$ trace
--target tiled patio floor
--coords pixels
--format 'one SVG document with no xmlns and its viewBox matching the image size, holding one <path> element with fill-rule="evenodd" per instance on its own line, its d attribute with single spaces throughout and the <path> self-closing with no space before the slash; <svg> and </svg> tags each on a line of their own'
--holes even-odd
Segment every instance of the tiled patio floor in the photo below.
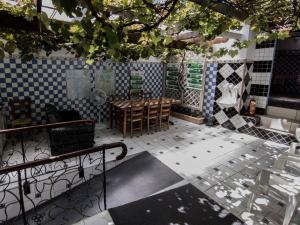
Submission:
<svg viewBox="0 0 300 225">
<path fill-rule="evenodd" d="M 107 143 L 122 141 L 128 146 L 128 154 L 131 155 L 144 151 L 148 151 L 184 178 L 186 179 L 173 187 L 182 185 L 186 183 L 191 183 L 237 216 L 250 224 L 264 224 L 254 216 L 246 212 L 246 205 L 250 192 L 249 188 L 254 182 L 255 177 L 260 168 L 267 167 L 271 167 L 274 161 L 280 153 L 287 150 L 287 146 L 265 141 L 248 135 L 230 131 L 221 127 L 207 127 L 204 125 L 197 125 L 173 118 L 174 126 L 170 126 L 170 129 L 166 131 L 155 132 L 149 135 L 145 134 L 139 137 L 135 136 L 132 138 L 128 137 L 124 139 L 119 131 L 107 129 L 97 129 L 96 134 L 96 145 Z M 257 212 L 260 218 L 267 217 L 263 220 L 266 224 L 268 220 L 276 211 L 276 216 L 280 218 L 285 208 L 277 202 L 269 201 L 266 207 L 262 208 L 262 212 Z M 31 158 L 35 158 L 39 155 L 43 158 L 50 154 L 47 145 L 47 141 L 31 141 L 32 148 L 27 148 L 27 154 Z M 108 224 L 110 218 L 106 211 L 95 218 L 90 218 L 79 224 L 94 224 L 93 221 L 97 221 L 97 225 L 102 225 L 99 219 L 103 220 L 103 224 Z M 116 149 L 108 151 L 107 160 L 113 160 L 119 150 Z M 19 159 L 18 153 L 11 154 L 8 150 L 4 155 L 4 159 L 8 156 L 16 160 Z M 300 214 L 294 221 L 300 221 Z"/>
</svg>

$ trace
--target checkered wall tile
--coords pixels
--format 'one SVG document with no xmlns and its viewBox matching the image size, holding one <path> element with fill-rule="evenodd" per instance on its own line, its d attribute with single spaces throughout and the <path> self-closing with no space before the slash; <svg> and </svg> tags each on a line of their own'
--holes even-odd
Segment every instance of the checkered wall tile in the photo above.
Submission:
<svg viewBox="0 0 300 225">
<path fill-rule="evenodd" d="M 268 96 L 271 83 L 270 77 L 272 76 L 274 55 L 275 49 L 275 41 L 266 42 L 261 44 L 257 44 L 256 47 L 254 57 L 254 63 L 252 71 L 250 72 L 251 82 L 251 98 L 254 98 L 256 100 L 257 112 L 264 113 L 267 106 Z"/>
<path fill-rule="evenodd" d="M 214 106 L 215 94 L 216 83 L 217 71 L 218 64 L 213 62 L 211 63 L 207 63 L 206 65 L 205 84 L 204 90 L 203 107 L 203 114 L 205 118 L 211 118 L 213 115 Z"/>
<path fill-rule="evenodd" d="M 32 100 L 32 116 L 34 123 L 46 123 L 44 109 L 46 103 L 51 103 L 62 109 L 74 109 L 78 110 L 83 118 L 95 118 L 96 109 L 95 108 L 89 99 L 79 99 L 71 100 L 67 99 L 66 78 L 61 74 L 65 74 L 67 70 L 71 69 L 82 68 L 83 61 L 79 60 L 49 59 L 36 59 L 29 62 L 22 62 L 20 59 L 11 58 L 0 61 L 1 92 L 1 97 L 6 109 L 7 116 L 9 115 L 7 102 L 12 98 L 23 98 L 29 95 Z M 93 75 L 91 72 L 90 77 L 92 83 Z"/>
<path fill-rule="evenodd" d="M 60 109 L 73 109 L 78 110 L 83 118 L 90 119 L 98 119 L 100 112 L 102 119 L 107 120 L 109 111 L 108 104 L 100 107 L 96 105 L 88 98 L 71 100 L 67 98 L 66 80 L 65 76 L 66 70 L 73 69 L 82 69 L 84 64 L 84 60 L 78 59 L 37 59 L 27 62 L 23 62 L 19 59 L 11 58 L 7 58 L 0 62 L 0 85 L 1 97 L 8 116 L 8 103 L 9 99 L 14 97 L 19 98 L 30 96 L 32 100 L 32 117 L 35 124 L 46 123 L 44 109 L 46 103 L 51 103 L 55 105 Z M 163 65 L 159 63 L 146 63 L 135 63 L 134 65 L 145 72 L 144 90 L 151 91 L 154 97 L 158 97 L 162 95 L 162 83 Z M 127 94 L 129 87 L 129 80 L 128 71 L 133 65 L 134 64 L 115 63 L 112 65 L 116 75 L 116 94 Z M 95 87 L 95 79 L 93 71 L 103 69 L 108 65 L 97 62 L 89 67 L 92 92 Z"/>
<path fill-rule="evenodd" d="M 162 96 L 163 84 L 163 64 L 159 63 L 145 62 L 136 62 L 134 63 L 114 63 L 112 67 L 115 72 L 116 80 L 115 87 L 115 91 L 117 95 L 127 96 L 129 91 L 130 85 L 130 71 L 135 70 L 144 71 L 144 75 L 143 90 L 146 92 L 150 92 L 153 98 L 157 98 Z M 100 107 L 100 112 L 101 120 L 104 121 L 109 119 L 109 105 L 108 103 Z"/>
</svg>

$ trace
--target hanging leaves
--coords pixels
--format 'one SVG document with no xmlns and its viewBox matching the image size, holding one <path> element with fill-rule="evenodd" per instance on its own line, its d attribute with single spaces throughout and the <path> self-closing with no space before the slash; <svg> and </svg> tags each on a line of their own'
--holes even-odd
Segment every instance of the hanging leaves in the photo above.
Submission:
<svg viewBox="0 0 300 225">
<path fill-rule="evenodd" d="M 32 25 L 22 29 L 16 29 L 12 26 L 8 27 L 0 27 L 0 38 L 4 41 L 0 49 L 0 57 L 6 53 L 11 54 L 18 48 L 23 58 L 32 58 L 39 50 L 45 50 L 48 54 L 61 48 L 65 48 L 78 56 L 86 57 L 91 64 L 94 59 L 136 60 L 141 57 L 146 58 L 152 55 L 163 58 L 173 54 L 178 54 L 186 50 L 190 50 L 196 53 L 205 53 L 210 51 L 211 46 L 207 43 L 224 32 L 232 30 L 240 30 L 244 21 L 236 20 L 236 15 L 242 15 L 251 26 L 252 30 L 258 32 L 258 41 L 262 41 L 267 39 L 286 38 L 291 30 L 296 30 L 300 28 L 300 5 L 295 1 L 285 1 L 253 0 L 254 1 L 239 0 L 217 1 L 211 6 L 209 1 L 183 0 L 166 0 L 162 1 L 136 0 L 51 0 L 58 13 L 69 16 L 68 22 L 49 19 L 46 13 L 37 14 L 35 5 L 33 0 L 20 0 L 15 6 L 5 2 L 0 2 L 0 16 L 2 11 L 8 12 L 13 17 L 22 20 L 22 24 Z M 221 49 L 214 55 L 219 56 L 226 54 L 234 56 L 239 49 L 247 47 L 250 43 L 238 41 L 229 49 Z M 174 38 L 179 34 L 188 31 L 198 33 L 197 38 L 182 40 Z M 33 27 L 28 33 L 28 27 Z M 201 5 L 201 1 L 207 3 Z"/>
</svg>

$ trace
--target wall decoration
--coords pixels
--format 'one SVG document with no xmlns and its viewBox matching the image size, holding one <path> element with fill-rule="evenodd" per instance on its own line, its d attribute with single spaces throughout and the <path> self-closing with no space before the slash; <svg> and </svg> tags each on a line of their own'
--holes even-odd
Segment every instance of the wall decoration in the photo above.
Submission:
<svg viewBox="0 0 300 225">
<path fill-rule="evenodd" d="M 142 92 L 143 92 L 143 87 L 144 73 L 143 71 L 133 70 L 130 73 L 130 94 L 138 94 Z"/>
<path fill-rule="evenodd" d="M 187 66 L 187 88 L 192 88 L 197 90 L 201 90 L 202 86 L 202 79 L 203 69 L 203 65 L 198 63 L 188 63 Z"/>
<path fill-rule="evenodd" d="M 67 95 L 68 99 L 72 99 L 73 100 L 77 98 L 86 98 L 90 96 L 91 94 L 91 82 L 89 72 L 88 70 L 84 70 L 75 69 L 71 70 L 67 70 L 66 73 L 67 91 Z"/>
<path fill-rule="evenodd" d="M 113 69 L 114 68 L 108 67 L 107 68 L 99 70 L 94 71 L 95 77 L 95 89 L 99 89 L 103 90 L 106 94 L 107 96 L 112 95 L 114 94 L 115 90 L 115 73 Z"/>
<path fill-rule="evenodd" d="M 175 89 L 175 90 L 179 89 L 178 84 L 179 81 L 178 81 L 180 74 L 179 68 L 179 64 L 174 63 L 170 63 L 168 64 L 167 65 L 166 83 L 166 88 L 171 89 Z"/>
</svg>

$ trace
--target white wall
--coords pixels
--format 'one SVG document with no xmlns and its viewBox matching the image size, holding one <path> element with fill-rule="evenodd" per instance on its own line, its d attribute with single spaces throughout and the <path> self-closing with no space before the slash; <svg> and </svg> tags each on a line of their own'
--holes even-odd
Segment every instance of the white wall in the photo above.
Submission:
<svg viewBox="0 0 300 225">
<path fill-rule="evenodd" d="M 253 37 L 251 35 L 250 26 L 248 25 L 244 25 L 242 29 L 239 31 L 233 31 L 227 32 L 221 35 L 221 36 L 228 37 L 229 39 L 229 41 L 225 43 L 213 45 L 213 52 L 215 52 L 221 49 L 221 48 L 225 48 L 230 49 L 237 39 L 238 40 L 242 41 L 246 40 L 250 40 L 248 39 Z M 215 58 L 215 60 L 220 60 L 224 61 L 229 60 L 238 60 L 247 59 L 248 53 L 248 48 L 246 48 L 238 51 L 238 54 L 233 57 L 229 56 L 231 55 L 226 55 L 219 58 Z"/>
</svg>

